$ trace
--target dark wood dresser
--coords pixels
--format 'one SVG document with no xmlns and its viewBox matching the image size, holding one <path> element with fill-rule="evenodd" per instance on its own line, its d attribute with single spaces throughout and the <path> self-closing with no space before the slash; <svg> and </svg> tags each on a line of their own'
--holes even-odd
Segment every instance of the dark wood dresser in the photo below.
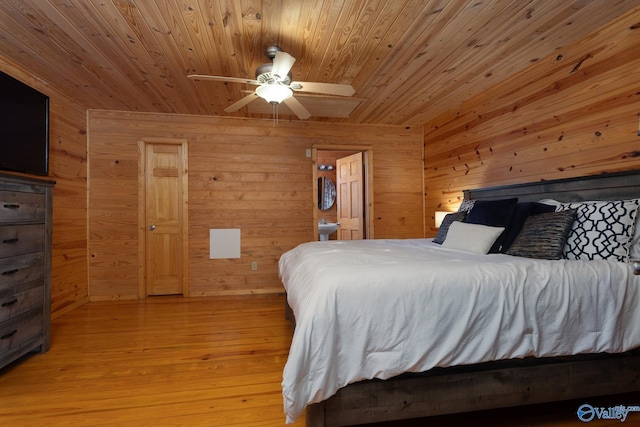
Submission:
<svg viewBox="0 0 640 427">
<path fill-rule="evenodd" d="M 43 353 L 49 349 L 50 343 L 51 287 L 51 252 L 53 181 L 44 180 L 0 174 L 0 368 L 31 351 L 37 350 Z"/>
</svg>

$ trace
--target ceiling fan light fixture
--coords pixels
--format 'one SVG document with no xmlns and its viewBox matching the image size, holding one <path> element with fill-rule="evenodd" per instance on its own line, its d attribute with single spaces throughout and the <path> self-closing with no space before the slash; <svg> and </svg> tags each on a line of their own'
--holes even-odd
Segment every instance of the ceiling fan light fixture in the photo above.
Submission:
<svg viewBox="0 0 640 427">
<path fill-rule="evenodd" d="M 289 88 L 285 86 L 277 84 L 264 84 L 256 88 L 256 94 L 271 104 L 279 104 L 293 95 L 293 91 Z"/>
</svg>

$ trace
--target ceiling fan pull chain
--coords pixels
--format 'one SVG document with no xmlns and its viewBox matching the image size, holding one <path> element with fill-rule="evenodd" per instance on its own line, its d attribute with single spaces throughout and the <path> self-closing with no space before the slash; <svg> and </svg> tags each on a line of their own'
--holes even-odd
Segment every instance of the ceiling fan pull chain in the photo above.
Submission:
<svg viewBox="0 0 640 427">
<path fill-rule="evenodd" d="M 273 116 L 272 120 L 272 124 L 275 128 L 278 124 L 279 117 L 279 112 L 278 108 L 279 104 L 275 103 L 271 103 L 272 107 L 272 116 Z"/>
</svg>

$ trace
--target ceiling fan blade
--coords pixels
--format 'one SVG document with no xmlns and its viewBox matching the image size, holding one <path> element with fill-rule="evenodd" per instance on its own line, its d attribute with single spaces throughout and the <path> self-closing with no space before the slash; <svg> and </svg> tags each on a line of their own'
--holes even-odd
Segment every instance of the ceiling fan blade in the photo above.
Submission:
<svg viewBox="0 0 640 427">
<path fill-rule="evenodd" d="M 257 80 L 240 78 L 232 77 L 217 76 L 207 75 L 192 74 L 187 76 L 188 78 L 196 80 L 209 80 L 218 81 L 233 82 L 249 84 L 257 85 L 261 84 Z"/>
<path fill-rule="evenodd" d="M 284 102 L 296 115 L 299 119 L 303 120 L 311 117 L 311 114 L 295 97 L 291 97 L 284 100 Z"/>
<path fill-rule="evenodd" d="M 242 98 L 238 101 L 223 110 L 226 112 L 234 112 L 238 110 L 253 101 L 259 98 L 259 96 L 254 92 Z"/>
<path fill-rule="evenodd" d="M 299 82 L 298 81 L 290 83 L 290 88 L 297 91 L 320 93 L 343 96 L 352 96 L 355 92 L 354 88 L 350 85 L 346 84 L 337 84 L 313 82 Z"/>
<path fill-rule="evenodd" d="M 272 75 L 277 75 L 281 80 L 285 78 L 288 74 L 296 60 L 297 59 L 287 53 L 282 51 L 277 51 L 273 60 Z"/>
</svg>

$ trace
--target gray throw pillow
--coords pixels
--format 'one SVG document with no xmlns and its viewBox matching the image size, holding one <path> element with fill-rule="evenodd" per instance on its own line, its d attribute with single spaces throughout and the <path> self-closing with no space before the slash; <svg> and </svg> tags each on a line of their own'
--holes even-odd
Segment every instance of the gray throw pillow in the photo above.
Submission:
<svg viewBox="0 0 640 427">
<path fill-rule="evenodd" d="M 569 232 L 576 217 L 576 209 L 571 209 L 562 211 L 545 213 L 529 216 L 526 220 L 522 229 L 511 246 L 505 253 L 509 255 L 539 259 L 557 260 L 562 258 L 562 252 Z"/>
</svg>

